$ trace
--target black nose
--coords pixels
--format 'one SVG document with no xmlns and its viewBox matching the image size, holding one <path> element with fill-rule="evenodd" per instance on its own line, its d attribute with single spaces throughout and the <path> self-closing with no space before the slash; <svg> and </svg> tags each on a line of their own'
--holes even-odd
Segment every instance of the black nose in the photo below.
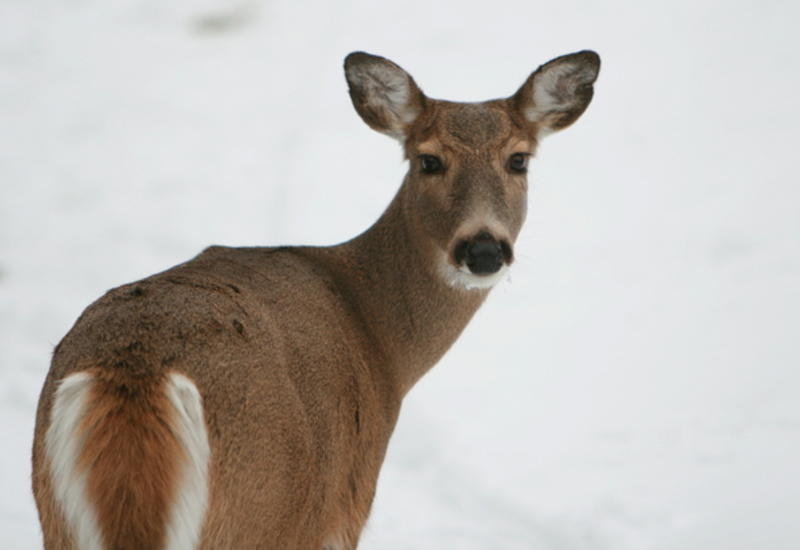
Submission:
<svg viewBox="0 0 800 550">
<path fill-rule="evenodd" d="M 489 275 L 498 272 L 505 262 L 511 262 L 511 248 L 508 243 L 499 241 L 486 232 L 481 232 L 473 238 L 460 242 L 455 251 L 455 259 L 458 264 L 465 264 L 474 275 Z"/>
</svg>

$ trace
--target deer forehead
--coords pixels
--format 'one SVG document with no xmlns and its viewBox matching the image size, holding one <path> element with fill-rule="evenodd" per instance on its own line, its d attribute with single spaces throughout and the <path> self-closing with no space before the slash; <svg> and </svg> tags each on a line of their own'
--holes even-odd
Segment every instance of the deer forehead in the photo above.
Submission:
<svg viewBox="0 0 800 550">
<path fill-rule="evenodd" d="M 468 104 L 443 102 L 438 102 L 433 116 L 429 120 L 426 128 L 418 136 L 418 149 L 424 153 L 435 153 L 441 149 L 449 149 L 455 151 L 492 151 L 503 149 L 509 141 L 520 141 L 514 138 L 516 129 L 507 113 L 501 108 L 485 103 Z"/>
<path fill-rule="evenodd" d="M 471 148 L 481 148 L 493 145 L 508 132 L 508 124 L 504 122 L 500 114 L 494 109 L 480 105 L 460 105 L 445 111 L 442 122 L 446 136 L 459 143 Z"/>
</svg>

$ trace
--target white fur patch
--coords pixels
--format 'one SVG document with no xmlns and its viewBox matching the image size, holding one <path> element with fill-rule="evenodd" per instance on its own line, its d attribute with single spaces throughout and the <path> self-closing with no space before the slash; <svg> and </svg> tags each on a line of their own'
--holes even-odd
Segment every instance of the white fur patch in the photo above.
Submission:
<svg viewBox="0 0 800 550">
<path fill-rule="evenodd" d="M 528 119 L 535 122 L 541 119 L 552 112 L 562 110 L 565 106 L 563 102 L 559 100 L 559 96 L 563 96 L 563 93 L 557 94 L 558 89 L 566 87 L 567 81 L 571 74 L 575 72 L 575 67 L 570 64 L 563 64 L 545 70 L 534 80 L 533 95 L 533 105 L 527 109 L 525 113 Z"/>
<path fill-rule="evenodd" d="M 451 264 L 444 254 L 439 267 L 440 274 L 449 285 L 455 288 L 470 290 L 490 289 L 505 278 L 509 271 L 509 267 L 505 262 L 498 272 L 488 275 L 476 275 L 471 272 L 468 267 L 464 265 L 457 267 Z"/>
<path fill-rule="evenodd" d="M 52 409 L 50 423 L 45 436 L 45 447 L 54 489 L 54 496 L 59 505 L 70 528 L 77 548 L 84 550 L 101 550 L 105 548 L 94 510 L 86 497 L 86 489 L 87 471 L 77 471 L 77 460 L 86 439 L 78 436 L 78 429 L 86 410 L 86 400 L 91 389 L 92 377 L 89 373 L 80 372 L 70 375 L 61 381 L 56 391 Z"/>
<path fill-rule="evenodd" d="M 210 452 L 201 396 L 194 383 L 186 376 L 176 373 L 171 373 L 165 388 L 165 392 L 177 415 L 175 419 L 176 434 L 185 451 L 187 460 L 183 465 L 167 525 L 167 550 L 183 550 L 197 547 L 208 503 L 208 467 Z"/>
</svg>

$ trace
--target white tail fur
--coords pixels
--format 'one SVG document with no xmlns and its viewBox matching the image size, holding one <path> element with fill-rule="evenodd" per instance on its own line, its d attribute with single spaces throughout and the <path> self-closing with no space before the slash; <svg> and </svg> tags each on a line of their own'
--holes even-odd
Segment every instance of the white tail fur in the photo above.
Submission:
<svg viewBox="0 0 800 550">
<path fill-rule="evenodd" d="M 66 377 L 59 385 L 55 395 L 50 424 L 45 437 L 46 451 L 50 466 L 55 497 L 72 532 L 78 548 L 85 550 L 103 550 L 102 534 L 99 529 L 95 511 L 87 499 L 86 490 L 87 471 L 78 471 L 77 465 L 79 456 L 86 437 L 80 437 L 80 425 L 85 413 L 87 400 L 92 386 L 92 375 L 86 372 L 79 372 Z"/>
<path fill-rule="evenodd" d="M 181 550 L 195 547 L 199 539 L 208 502 L 208 465 L 210 450 L 203 412 L 202 399 L 194 383 L 182 374 L 172 373 L 166 385 L 166 393 L 176 412 L 174 428 L 187 456 L 185 461 L 173 504 L 167 529 L 167 550 Z"/>
</svg>

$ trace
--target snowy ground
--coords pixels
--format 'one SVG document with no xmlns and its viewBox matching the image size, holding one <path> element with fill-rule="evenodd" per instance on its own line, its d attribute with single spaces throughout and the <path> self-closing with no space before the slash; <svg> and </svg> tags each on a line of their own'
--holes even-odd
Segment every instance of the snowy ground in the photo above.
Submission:
<svg viewBox="0 0 800 550">
<path fill-rule="evenodd" d="M 538 64 L 563 53 L 593 47 L 604 61 L 593 104 L 576 126 L 545 141 L 532 170 L 531 212 L 511 281 L 497 290 L 448 356 L 410 393 L 391 445 L 362 547 L 367 550 L 651 550 L 796 550 L 800 545 L 800 188 L 797 173 L 800 7 L 790 2 L 452 2 L 300 2 L 127 0 L 114 2 L 1 0 L 0 9 L 0 432 L 0 549 L 33 549 L 41 546 L 29 482 L 29 452 L 35 406 L 52 348 L 87 304 L 107 289 L 183 261 L 210 243 L 236 245 L 339 242 L 369 226 L 387 204 L 405 171 L 397 145 L 365 128 L 350 106 L 340 65 L 345 54 L 358 48 L 390 57 L 410 71 L 429 96 L 473 101 L 510 94 Z"/>
</svg>

